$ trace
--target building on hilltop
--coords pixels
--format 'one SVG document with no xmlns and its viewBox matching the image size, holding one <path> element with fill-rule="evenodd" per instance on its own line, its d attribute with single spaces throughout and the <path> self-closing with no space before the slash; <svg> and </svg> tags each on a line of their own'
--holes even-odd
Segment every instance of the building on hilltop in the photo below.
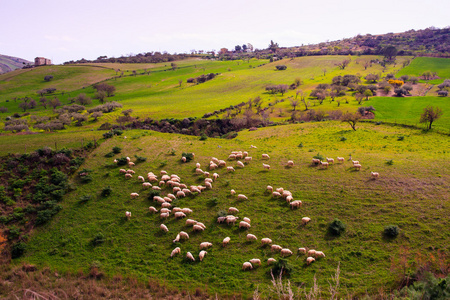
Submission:
<svg viewBox="0 0 450 300">
<path fill-rule="evenodd" d="M 35 66 L 50 65 L 52 64 L 50 59 L 47 59 L 43 57 L 36 57 L 35 60 Z"/>
</svg>

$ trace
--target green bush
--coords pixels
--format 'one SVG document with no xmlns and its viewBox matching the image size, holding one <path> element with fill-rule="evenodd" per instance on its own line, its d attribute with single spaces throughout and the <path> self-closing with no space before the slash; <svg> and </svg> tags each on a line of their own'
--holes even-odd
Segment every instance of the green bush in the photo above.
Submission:
<svg viewBox="0 0 450 300">
<path fill-rule="evenodd" d="M 95 246 L 102 244 L 105 240 L 105 239 L 104 235 L 100 232 L 98 233 L 97 233 L 91 241 L 91 243 L 94 247 Z"/>
<path fill-rule="evenodd" d="M 117 161 L 117 165 L 120 166 L 127 165 L 128 163 L 128 161 L 126 157 L 120 157 L 122 158 L 118 158 Z"/>
<path fill-rule="evenodd" d="M 136 163 L 139 163 L 144 162 L 148 159 L 146 157 L 142 157 L 137 155 L 134 155 L 136 159 Z"/>
<path fill-rule="evenodd" d="M 399 141 L 403 141 L 404 140 L 404 136 L 400 136 L 396 139 Z"/>
<path fill-rule="evenodd" d="M 22 242 L 18 242 L 13 245 L 11 249 L 11 255 L 12 259 L 18 258 L 22 256 L 26 250 L 27 245 L 26 244 Z"/>
<path fill-rule="evenodd" d="M 204 132 L 200 137 L 200 141 L 208 140 L 207 139 L 208 137 L 207 136 Z"/>
<path fill-rule="evenodd" d="M 386 164 L 389 165 L 393 165 L 394 163 L 394 162 L 391 158 L 390 160 L 386 160 Z"/>
<path fill-rule="evenodd" d="M 272 273 L 274 277 L 278 277 L 281 273 L 282 276 L 289 276 L 293 269 L 293 267 L 287 260 L 280 258 L 279 260 L 275 262 L 273 268 L 271 269 L 271 273 Z"/>
<path fill-rule="evenodd" d="M 112 152 L 115 154 L 121 153 L 121 149 L 122 150 L 120 147 L 116 146 L 112 148 Z"/>
<path fill-rule="evenodd" d="M 111 187 L 109 186 L 107 187 L 106 187 L 102 190 L 101 195 L 103 197 L 107 197 L 107 196 L 111 195 L 112 191 Z"/>
<path fill-rule="evenodd" d="M 209 207 L 213 207 L 218 205 L 218 199 L 214 197 L 207 201 L 207 206 Z"/>
<path fill-rule="evenodd" d="M 389 225 L 385 227 L 383 232 L 385 236 L 389 238 L 393 238 L 397 237 L 400 231 L 399 227 L 395 225 Z"/>
<path fill-rule="evenodd" d="M 348 139 L 345 137 L 340 137 L 340 141 L 345 141 Z"/>
<path fill-rule="evenodd" d="M 156 190 L 152 190 L 149 192 L 148 199 L 148 200 L 152 201 L 155 199 L 152 199 L 156 196 L 160 196 L 161 192 L 160 194 L 160 191 Z"/>
<path fill-rule="evenodd" d="M 110 152 L 106 154 L 105 153 L 105 157 L 110 158 L 114 156 L 115 155 L 114 152 Z"/>
<path fill-rule="evenodd" d="M 190 162 L 194 157 L 193 153 L 187 153 L 183 152 L 182 154 L 183 155 L 181 156 L 186 158 L 186 162 Z"/>
<path fill-rule="evenodd" d="M 87 194 L 88 195 L 84 195 L 80 197 L 79 198 L 79 203 L 85 203 L 91 200 L 92 196 L 91 198 L 91 195 Z"/>
<path fill-rule="evenodd" d="M 18 238 L 20 235 L 20 228 L 15 227 L 17 226 L 13 226 L 9 228 L 8 233 L 7 239 L 10 240 L 12 240 Z"/>
<path fill-rule="evenodd" d="M 318 155 L 316 155 L 312 158 L 319 159 L 322 161 L 326 160 L 325 159 L 325 157 L 319 153 L 316 154 Z"/>
<path fill-rule="evenodd" d="M 346 227 L 346 226 L 343 222 L 338 219 L 334 219 L 329 225 L 328 230 L 330 234 L 335 236 L 339 236 L 345 231 Z"/>
<path fill-rule="evenodd" d="M 219 210 L 217 214 L 218 217 L 224 217 L 228 215 L 227 211 L 223 210 Z"/>
</svg>

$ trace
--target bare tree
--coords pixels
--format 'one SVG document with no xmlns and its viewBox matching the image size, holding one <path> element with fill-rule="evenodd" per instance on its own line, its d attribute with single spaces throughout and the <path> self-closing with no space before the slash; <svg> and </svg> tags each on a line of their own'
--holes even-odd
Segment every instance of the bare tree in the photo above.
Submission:
<svg viewBox="0 0 450 300">
<path fill-rule="evenodd" d="M 324 74 L 325 77 L 327 71 L 327 70 L 328 69 L 324 68 L 322 70 Z"/>
<path fill-rule="evenodd" d="M 421 115 L 419 123 L 428 123 L 427 129 L 430 130 L 433 122 L 440 118 L 442 116 L 443 112 L 441 108 L 437 107 L 433 108 L 432 106 L 429 106 L 425 107 L 422 114 Z"/>
<path fill-rule="evenodd" d="M 350 61 L 351 60 L 347 59 L 342 61 L 341 62 L 336 64 L 339 68 L 339 69 L 343 70 L 349 65 Z"/>
<path fill-rule="evenodd" d="M 292 99 L 291 98 L 290 103 L 293 108 L 293 111 L 295 111 L 297 106 L 298 106 L 299 102 L 299 100 L 296 100 Z"/>
<path fill-rule="evenodd" d="M 360 120 L 361 116 L 358 111 L 354 113 L 346 112 L 341 118 L 341 122 L 345 122 L 349 123 L 353 130 L 356 131 L 356 125 L 359 120 Z"/>
</svg>

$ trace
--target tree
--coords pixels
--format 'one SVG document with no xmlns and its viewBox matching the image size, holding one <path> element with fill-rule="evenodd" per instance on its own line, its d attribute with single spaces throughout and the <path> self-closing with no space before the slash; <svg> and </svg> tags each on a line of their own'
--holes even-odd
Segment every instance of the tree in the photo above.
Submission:
<svg viewBox="0 0 450 300">
<path fill-rule="evenodd" d="M 269 44 L 268 49 L 274 53 L 276 52 L 276 51 L 279 47 L 278 43 L 274 43 L 272 39 Z"/>
<path fill-rule="evenodd" d="M 103 104 L 106 97 L 107 97 L 107 93 L 105 91 L 101 90 L 102 91 L 98 91 L 95 95 L 96 100 L 97 99 Z"/>
<path fill-rule="evenodd" d="M 357 93 L 354 95 L 356 100 L 358 103 L 358 104 L 362 104 L 361 103 L 364 98 L 364 95 L 361 93 Z"/>
<path fill-rule="evenodd" d="M 345 122 L 349 123 L 353 130 L 356 131 L 356 125 L 359 120 L 360 120 L 361 116 L 358 111 L 354 113 L 346 112 L 341 118 L 341 122 Z"/>
<path fill-rule="evenodd" d="M 25 112 L 29 107 L 27 102 L 22 102 L 20 103 L 19 103 L 18 107 L 19 105 L 19 109 L 20 108 Z"/>
<path fill-rule="evenodd" d="M 242 51 L 245 52 L 247 51 L 247 46 L 248 45 L 244 44 L 242 46 Z"/>
<path fill-rule="evenodd" d="M 128 110 L 123 110 L 122 113 L 124 116 L 129 117 L 130 115 L 133 111 L 132 109 L 126 109 Z"/>
<path fill-rule="evenodd" d="M 92 101 L 86 94 L 82 93 L 78 95 L 75 101 L 81 105 L 87 105 L 91 103 L 92 103 Z"/>
<path fill-rule="evenodd" d="M 44 80 L 48 82 L 52 80 L 54 77 L 51 75 L 46 75 L 44 78 Z"/>
<path fill-rule="evenodd" d="M 45 109 L 46 109 L 48 104 L 49 104 L 49 99 L 45 97 L 41 97 L 39 101 L 44 108 Z"/>
<path fill-rule="evenodd" d="M 56 97 L 55 97 L 49 101 L 49 105 L 54 109 L 57 109 L 55 108 L 62 105 L 62 104 L 58 98 Z"/>
<path fill-rule="evenodd" d="M 339 68 L 339 69 L 343 70 L 349 65 L 350 61 L 351 60 L 347 59 L 342 61 L 341 62 L 336 64 Z"/>
<path fill-rule="evenodd" d="M 183 81 L 181 80 L 183 79 L 179 79 L 178 81 L 179 85 L 180 88 L 181 86 Z"/>
<path fill-rule="evenodd" d="M 171 67 L 174 72 L 178 67 L 177 64 L 173 63 L 171 63 Z"/>
<path fill-rule="evenodd" d="M 365 78 L 368 82 L 375 83 L 379 80 L 379 75 L 375 74 L 368 74 Z"/>
<path fill-rule="evenodd" d="M 282 95 L 282 97 L 287 90 L 288 90 L 289 86 L 284 84 L 280 84 L 282 85 L 279 85 L 279 91 Z"/>
<path fill-rule="evenodd" d="M 296 109 L 296 106 L 298 106 L 299 102 L 298 100 L 291 99 L 290 101 L 292 108 L 293 106 L 293 111 L 297 110 Z"/>
<path fill-rule="evenodd" d="M 33 99 L 31 99 L 28 104 L 29 108 L 33 109 L 34 108 L 38 105 L 37 104 L 35 100 Z"/>
<path fill-rule="evenodd" d="M 237 52 L 241 52 L 242 48 L 240 45 L 236 45 L 235 47 L 235 51 Z"/>
<path fill-rule="evenodd" d="M 393 46 L 387 46 L 384 50 L 383 52 L 384 56 L 388 61 L 392 61 L 396 59 L 395 58 L 397 54 L 397 49 Z"/>
<path fill-rule="evenodd" d="M 441 108 L 437 107 L 433 108 L 432 106 L 429 106 L 425 107 L 422 114 L 421 115 L 419 123 L 428 123 L 428 128 L 426 129 L 430 130 L 433 122 L 435 121 L 441 117 L 443 113 Z"/>
<path fill-rule="evenodd" d="M 366 89 L 364 92 L 364 96 L 366 97 L 366 100 L 369 100 L 369 97 L 373 96 L 373 94 L 371 90 L 370 89 Z"/>
</svg>

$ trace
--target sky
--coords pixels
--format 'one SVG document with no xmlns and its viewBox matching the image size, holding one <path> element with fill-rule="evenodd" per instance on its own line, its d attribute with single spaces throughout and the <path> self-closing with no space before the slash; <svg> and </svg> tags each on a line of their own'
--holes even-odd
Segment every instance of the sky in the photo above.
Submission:
<svg viewBox="0 0 450 300">
<path fill-rule="evenodd" d="M 38 56 L 49 58 L 56 64 L 83 58 L 91 60 L 104 55 L 111 57 L 155 51 L 174 53 L 188 53 L 192 50 L 219 50 L 223 48 L 234 49 L 235 45 L 252 44 L 254 48 L 261 49 L 267 48 L 271 40 L 283 47 L 297 46 L 337 40 L 353 37 L 359 34 L 380 34 L 432 27 L 443 28 L 450 26 L 450 0 L 380 0 L 376 1 L 354 0 L 324 0 L 320 1 L 288 0 L 269 1 L 265 0 L 199 0 L 195 1 L 181 0 L 34 0 L 0 0 L 0 8 L 2 12 L 0 19 L 0 54 L 19 57 L 32 61 Z"/>
</svg>

